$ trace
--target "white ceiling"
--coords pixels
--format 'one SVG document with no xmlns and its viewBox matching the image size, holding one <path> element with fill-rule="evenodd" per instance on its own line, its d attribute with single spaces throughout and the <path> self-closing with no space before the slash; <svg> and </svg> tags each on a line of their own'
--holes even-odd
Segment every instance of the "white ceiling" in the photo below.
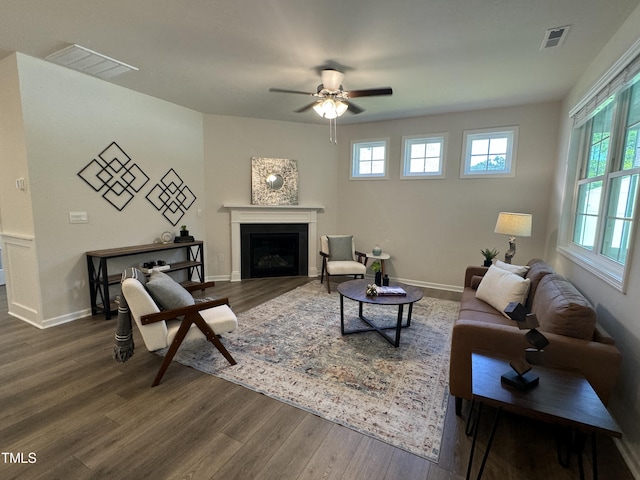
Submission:
<svg viewBox="0 0 640 480">
<path fill-rule="evenodd" d="M 355 103 L 366 111 L 358 115 L 344 114 L 340 123 L 353 123 L 561 99 L 593 58 L 638 4 L 640 0 L 277 0 L 0 0 L 0 59 L 16 51 L 41 59 L 73 42 L 139 68 L 114 79 L 113 83 L 206 113 L 306 122 L 324 122 L 311 110 L 298 114 L 292 112 L 313 100 L 300 95 L 268 92 L 270 86 L 312 92 L 320 82 L 318 67 L 330 64 L 344 66 L 344 90 L 392 86 L 394 96 L 359 98 Z M 539 51 L 546 29 L 567 25 L 572 25 L 563 47 Z"/>
</svg>

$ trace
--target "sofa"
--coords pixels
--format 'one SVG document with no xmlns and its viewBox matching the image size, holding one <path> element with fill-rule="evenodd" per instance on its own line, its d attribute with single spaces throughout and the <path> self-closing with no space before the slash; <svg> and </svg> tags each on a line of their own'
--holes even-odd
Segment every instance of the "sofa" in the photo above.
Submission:
<svg viewBox="0 0 640 480">
<path fill-rule="evenodd" d="M 456 414 L 461 415 L 462 399 L 472 399 L 471 352 L 478 351 L 506 359 L 525 359 L 525 349 L 532 347 L 525 338 L 526 330 L 519 329 L 516 323 L 502 312 L 508 301 L 517 301 L 526 307 L 527 312 L 535 313 L 540 325 L 538 329 L 550 342 L 540 354 L 535 355 L 536 363 L 549 367 L 577 370 L 586 377 L 605 406 L 609 400 L 619 374 L 622 358 L 613 338 L 598 324 L 594 308 L 580 292 L 565 278 L 555 273 L 551 267 L 541 259 L 533 259 L 523 266 L 513 266 L 499 262 L 489 267 L 473 266 L 467 267 L 459 315 L 453 327 L 452 336 L 449 383 L 450 392 L 456 399 Z"/>
</svg>

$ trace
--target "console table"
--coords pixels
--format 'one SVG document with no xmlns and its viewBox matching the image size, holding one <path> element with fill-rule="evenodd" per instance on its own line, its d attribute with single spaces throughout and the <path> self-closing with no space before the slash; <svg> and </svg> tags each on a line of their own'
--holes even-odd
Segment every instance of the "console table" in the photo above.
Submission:
<svg viewBox="0 0 640 480">
<path fill-rule="evenodd" d="M 214 283 L 204 282 L 204 258 L 202 241 L 186 242 L 161 244 L 157 243 L 91 251 L 86 252 L 88 271 L 91 306 L 92 316 L 104 311 L 106 319 L 110 319 L 113 312 L 117 311 L 117 304 L 111 300 L 109 294 L 109 286 L 120 283 L 121 277 L 121 272 L 109 273 L 108 268 L 108 260 L 121 257 L 179 249 L 185 249 L 185 261 L 172 262 L 169 269 L 163 271 L 167 273 L 172 271 L 187 270 L 188 281 L 181 283 L 186 286 L 200 285 L 203 290 Z M 195 272 L 200 282 L 191 281 Z"/>
</svg>

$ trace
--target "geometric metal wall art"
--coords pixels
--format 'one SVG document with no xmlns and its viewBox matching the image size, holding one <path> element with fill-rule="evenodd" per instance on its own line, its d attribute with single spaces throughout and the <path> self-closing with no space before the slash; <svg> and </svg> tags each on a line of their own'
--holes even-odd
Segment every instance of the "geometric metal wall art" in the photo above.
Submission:
<svg viewBox="0 0 640 480">
<path fill-rule="evenodd" d="M 175 227 L 182 217 L 195 201 L 196 197 L 193 193 L 173 169 L 170 169 L 161 180 L 145 197 L 152 203 L 157 210 L 162 212 L 163 216 Z"/>
<path fill-rule="evenodd" d="M 131 159 L 115 142 L 113 142 L 77 174 L 97 192 L 104 191 L 101 196 L 121 212 L 140 190 L 149 181 L 149 177 L 135 163 L 131 163 Z"/>
</svg>

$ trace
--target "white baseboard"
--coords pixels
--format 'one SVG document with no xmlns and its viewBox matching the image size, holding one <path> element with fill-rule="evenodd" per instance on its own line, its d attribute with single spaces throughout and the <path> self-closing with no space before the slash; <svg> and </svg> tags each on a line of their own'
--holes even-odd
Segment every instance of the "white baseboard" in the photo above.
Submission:
<svg viewBox="0 0 640 480">
<path fill-rule="evenodd" d="M 80 319 L 91 315 L 91 308 L 67 314 L 57 317 L 46 319 L 39 323 L 16 313 L 11 311 L 7 313 L 15 318 L 16 318 L 40 329 L 45 329 Z"/>
</svg>

